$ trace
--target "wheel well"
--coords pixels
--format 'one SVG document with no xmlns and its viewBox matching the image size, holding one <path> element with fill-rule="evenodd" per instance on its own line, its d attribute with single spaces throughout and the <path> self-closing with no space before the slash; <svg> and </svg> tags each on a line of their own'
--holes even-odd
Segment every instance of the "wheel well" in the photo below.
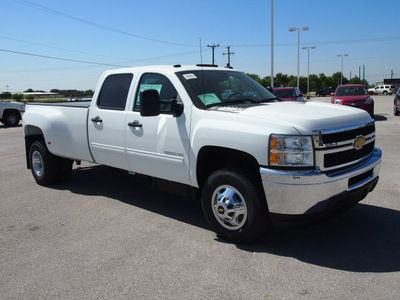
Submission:
<svg viewBox="0 0 400 300">
<path fill-rule="evenodd" d="M 40 128 L 33 126 L 28 125 L 24 127 L 25 139 L 25 148 L 26 160 L 27 168 L 30 169 L 29 162 L 29 154 L 30 148 L 33 142 L 38 141 L 43 141 L 43 146 L 46 147 L 45 143 L 44 142 L 44 136 Z"/>
<path fill-rule="evenodd" d="M 7 115 L 12 114 L 13 114 L 20 120 L 21 120 L 21 116 L 19 111 L 16 109 L 5 109 L 3 112 L 3 117 L 4 119 Z"/>
<path fill-rule="evenodd" d="M 201 149 L 198 156 L 196 172 L 198 185 L 201 189 L 203 185 L 210 174 L 219 169 L 228 168 L 240 171 L 251 177 L 261 183 L 261 179 L 259 171 L 259 165 L 257 161 L 254 157 L 247 153 L 229 148 L 209 146 L 206 146 Z"/>
</svg>

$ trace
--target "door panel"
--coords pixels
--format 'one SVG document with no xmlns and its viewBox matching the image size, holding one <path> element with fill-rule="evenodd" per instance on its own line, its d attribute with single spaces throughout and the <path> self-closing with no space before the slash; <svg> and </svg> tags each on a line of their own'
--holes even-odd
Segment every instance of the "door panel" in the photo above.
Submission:
<svg viewBox="0 0 400 300">
<path fill-rule="evenodd" d="M 141 76 L 136 95 L 134 110 L 127 113 L 126 123 L 129 124 L 126 133 L 126 149 L 127 157 L 131 170 L 135 172 L 182 183 L 190 183 L 189 174 L 189 119 L 191 107 L 185 107 L 183 114 L 176 118 L 170 113 L 171 105 L 167 104 L 170 99 L 179 99 L 179 96 L 174 86 L 166 76 L 155 73 L 146 73 Z M 141 89 L 154 89 L 158 91 L 160 98 L 164 103 L 160 104 L 161 114 L 153 117 L 142 117 L 139 112 L 140 105 L 139 96 Z"/>
<path fill-rule="evenodd" d="M 123 169 L 129 169 L 126 157 L 125 148 L 126 114 L 125 108 L 133 76 L 133 74 L 114 74 L 107 77 L 104 81 L 102 88 L 97 97 L 97 101 L 96 105 L 92 105 L 88 122 L 88 130 L 91 152 L 96 162 L 107 165 Z"/>
</svg>

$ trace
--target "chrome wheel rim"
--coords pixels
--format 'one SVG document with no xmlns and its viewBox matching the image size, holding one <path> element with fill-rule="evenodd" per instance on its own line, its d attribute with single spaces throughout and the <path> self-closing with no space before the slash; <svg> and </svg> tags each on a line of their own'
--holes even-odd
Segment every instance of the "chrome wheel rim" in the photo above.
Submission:
<svg viewBox="0 0 400 300">
<path fill-rule="evenodd" d="M 43 176 L 44 171 L 43 166 L 43 160 L 41 155 L 39 151 L 34 151 L 32 154 L 32 167 L 35 174 L 39 177 Z"/>
<path fill-rule="evenodd" d="M 213 213 L 217 221 L 225 228 L 229 230 L 237 230 L 241 228 L 245 223 L 247 219 L 247 207 L 244 198 L 238 190 L 233 187 L 229 185 L 221 185 L 213 192 L 211 204 Z"/>
</svg>

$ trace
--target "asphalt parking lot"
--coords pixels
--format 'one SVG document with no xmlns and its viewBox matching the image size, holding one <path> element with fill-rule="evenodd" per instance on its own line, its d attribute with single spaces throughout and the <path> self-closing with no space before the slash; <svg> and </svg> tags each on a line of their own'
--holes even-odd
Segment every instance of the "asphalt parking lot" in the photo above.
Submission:
<svg viewBox="0 0 400 300">
<path fill-rule="evenodd" d="M 400 118 L 392 115 L 393 96 L 373 96 L 375 103 L 377 138 L 376 145 L 383 150 L 383 163 L 379 182 L 375 190 L 353 209 L 333 219 L 312 226 L 277 230 L 257 243 L 248 246 L 230 244 L 216 238 L 204 220 L 199 203 L 154 190 L 148 181 L 107 167 L 85 163 L 80 166 L 74 165 L 73 177 L 69 182 L 48 188 L 38 186 L 26 168 L 22 127 L 8 128 L 0 125 L 0 299 L 398 299 L 400 292 L 400 177 L 399 137 Z M 329 97 L 310 99 L 329 103 Z"/>
</svg>

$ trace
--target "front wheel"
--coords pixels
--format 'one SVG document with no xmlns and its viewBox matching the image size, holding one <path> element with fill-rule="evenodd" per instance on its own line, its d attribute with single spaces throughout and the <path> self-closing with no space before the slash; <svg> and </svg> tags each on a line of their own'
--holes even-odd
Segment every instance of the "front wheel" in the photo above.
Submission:
<svg viewBox="0 0 400 300">
<path fill-rule="evenodd" d="M 18 113 L 14 112 L 9 112 L 4 116 L 3 121 L 6 126 L 13 127 L 18 125 L 20 120 L 20 117 Z"/>
<path fill-rule="evenodd" d="M 245 176 L 237 172 L 230 170 L 218 170 L 210 175 L 203 188 L 202 197 L 202 206 L 205 217 L 211 228 L 216 232 L 218 236 L 226 240 L 237 243 L 246 242 L 251 242 L 259 238 L 266 233 L 270 226 L 268 211 L 265 199 L 262 195 L 258 185 L 251 181 Z"/>
</svg>

